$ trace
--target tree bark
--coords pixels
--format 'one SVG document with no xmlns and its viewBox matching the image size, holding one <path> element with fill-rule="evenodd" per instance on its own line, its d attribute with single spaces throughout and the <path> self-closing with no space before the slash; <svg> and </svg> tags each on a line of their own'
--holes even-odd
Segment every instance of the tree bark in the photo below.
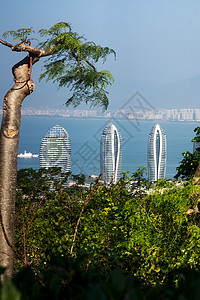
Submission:
<svg viewBox="0 0 200 300">
<path fill-rule="evenodd" d="M 11 277 L 13 272 L 15 247 L 14 244 L 14 223 L 15 203 L 16 191 L 17 169 L 17 159 L 19 138 L 21 119 L 21 105 L 24 98 L 30 94 L 34 89 L 34 84 L 29 74 L 30 62 L 30 56 L 28 56 L 13 67 L 12 71 L 14 76 L 15 84 L 7 93 L 4 99 L 3 110 L 3 114 L 0 135 L 0 265 L 6 268 L 5 276 Z"/>
</svg>

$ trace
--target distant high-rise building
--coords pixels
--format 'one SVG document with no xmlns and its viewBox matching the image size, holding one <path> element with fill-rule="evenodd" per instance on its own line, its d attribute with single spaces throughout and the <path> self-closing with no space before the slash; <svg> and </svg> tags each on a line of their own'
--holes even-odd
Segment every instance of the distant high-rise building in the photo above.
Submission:
<svg viewBox="0 0 200 300">
<path fill-rule="evenodd" d="M 66 130 L 62 127 L 58 125 L 52 127 L 52 128 L 48 130 L 42 140 L 40 147 L 39 160 L 40 158 L 40 168 L 59 167 L 60 167 L 62 172 L 64 173 L 70 171 L 71 165 L 71 144 L 70 140 L 69 135 Z"/>
<path fill-rule="evenodd" d="M 159 124 L 155 124 L 152 128 L 148 139 L 148 177 L 149 181 L 156 181 L 159 179 L 164 179 L 165 177 L 166 165 L 166 135 L 165 135 L 163 130 Z"/>
<path fill-rule="evenodd" d="M 121 137 L 118 130 L 114 124 L 110 123 L 104 129 L 101 137 L 100 152 L 100 167 L 103 177 L 104 180 L 108 183 L 113 182 L 115 184 L 120 177 L 121 169 L 122 152 L 121 151 Z"/>
</svg>

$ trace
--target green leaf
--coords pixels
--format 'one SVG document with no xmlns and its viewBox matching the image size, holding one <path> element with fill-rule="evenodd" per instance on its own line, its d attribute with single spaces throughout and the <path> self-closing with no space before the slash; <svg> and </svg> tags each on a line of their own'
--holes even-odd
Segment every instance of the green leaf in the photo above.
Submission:
<svg viewBox="0 0 200 300">
<path fill-rule="evenodd" d="M 21 297 L 21 295 L 20 293 L 15 286 L 10 280 L 6 279 L 5 279 L 1 288 L 0 293 L 0 299 L 3 300 L 19 300 L 23 299 Z"/>
</svg>

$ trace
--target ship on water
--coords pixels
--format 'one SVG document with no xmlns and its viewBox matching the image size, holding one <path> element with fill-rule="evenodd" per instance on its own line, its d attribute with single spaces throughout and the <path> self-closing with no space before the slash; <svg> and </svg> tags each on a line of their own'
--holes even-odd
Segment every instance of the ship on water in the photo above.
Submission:
<svg viewBox="0 0 200 300">
<path fill-rule="evenodd" d="M 27 152 L 25 149 L 24 153 L 21 153 L 17 155 L 19 158 L 28 158 L 37 157 L 40 155 L 38 154 L 32 154 L 31 152 Z"/>
</svg>

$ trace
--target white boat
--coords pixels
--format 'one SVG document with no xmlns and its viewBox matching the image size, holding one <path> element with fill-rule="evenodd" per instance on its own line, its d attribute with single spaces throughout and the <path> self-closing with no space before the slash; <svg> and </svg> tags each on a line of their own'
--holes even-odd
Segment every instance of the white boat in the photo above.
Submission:
<svg viewBox="0 0 200 300">
<path fill-rule="evenodd" d="M 18 154 L 18 157 L 21 158 L 27 158 L 38 157 L 38 154 L 33 154 L 30 152 L 23 151 L 25 152 L 23 153 Z"/>
</svg>

